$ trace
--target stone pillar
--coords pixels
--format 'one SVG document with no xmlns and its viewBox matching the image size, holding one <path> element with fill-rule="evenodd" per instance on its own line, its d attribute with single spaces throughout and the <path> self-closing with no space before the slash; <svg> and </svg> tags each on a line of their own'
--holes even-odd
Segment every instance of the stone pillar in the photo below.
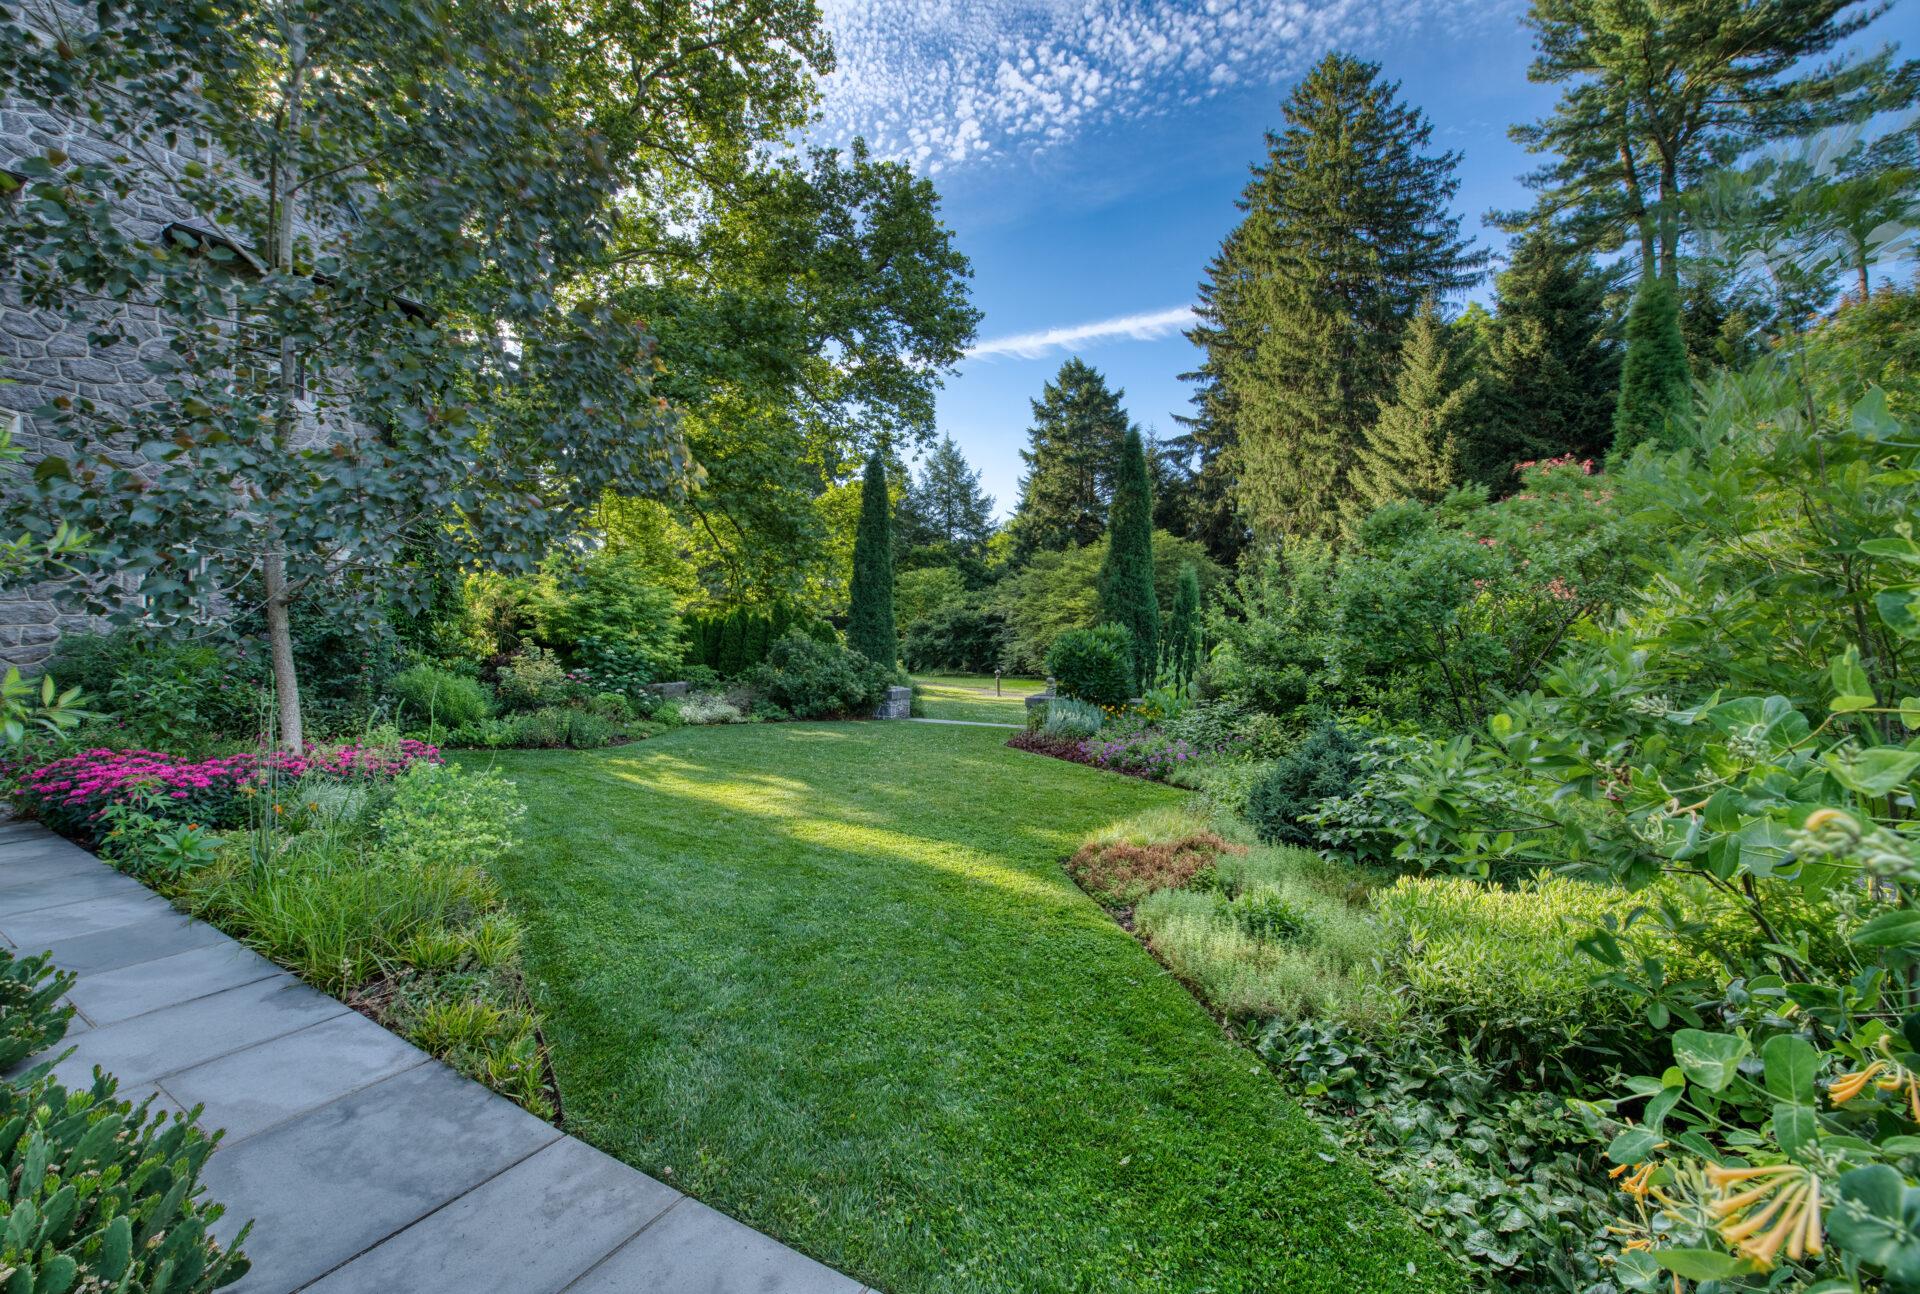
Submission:
<svg viewBox="0 0 1920 1294">
<path fill-rule="evenodd" d="M 912 691 L 910 687 L 895 686 L 887 688 L 883 698 L 874 712 L 873 718 L 880 720 L 905 719 L 910 717 L 912 698 Z"/>
</svg>

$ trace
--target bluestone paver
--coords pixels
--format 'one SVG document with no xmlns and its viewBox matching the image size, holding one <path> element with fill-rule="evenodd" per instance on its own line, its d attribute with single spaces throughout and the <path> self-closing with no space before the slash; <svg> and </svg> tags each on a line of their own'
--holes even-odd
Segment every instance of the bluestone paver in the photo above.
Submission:
<svg viewBox="0 0 1920 1294">
<path fill-rule="evenodd" d="M 204 946 L 143 963 L 82 976 L 68 995 L 91 1022 L 107 1024 L 177 1005 L 232 988 L 274 977 L 285 977 L 287 973 L 246 947 L 230 941 Z"/>
<path fill-rule="evenodd" d="M 18 947 L 39 950 L 48 948 L 53 942 L 122 927 L 152 918 L 177 915 L 162 896 L 140 889 L 79 900 L 57 906 L 37 909 L 0 919 L 0 932 Z"/>
<path fill-rule="evenodd" d="M 128 924 L 46 942 L 43 947 L 61 968 L 84 974 L 111 970 L 146 962 L 195 948 L 233 942 L 215 928 L 169 908 Z"/>
<path fill-rule="evenodd" d="M 566 1294 L 640 1294 L 644 1291 L 678 1294 L 859 1294 L 860 1284 L 691 1199 L 684 1200 L 568 1289 Z"/>
<path fill-rule="evenodd" d="M 80 974 L 69 996 L 80 1012 L 49 1059 L 72 1050 L 54 1071 L 65 1083 L 85 1086 L 95 1065 L 118 1077 L 120 1097 L 172 1112 L 200 1105 L 202 1125 L 227 1131 L 202 1175 L 209 1195 L 228 1210 L 214 1230 L 224 1242 L 253 1219 L 245 1249 L 254 1266 L 235 1294 L 450 1292 L 645 1294 L 854 1294 L 859 1285 L 564 1134 L 268 962 L 216 929 L 174 911 L 141 885 L 34 824 L 0 825 L 0 937 L 28 953 L 50 950 L 57 965 Z"/>
<path fill-rule="evenodd" d="M 94 1028 L 74 1042 L 73 1054 L 54 1068 L 56 1076 L 68 1083 L 80 1082 L 96 1065 L 128 1082 L 157 1078 L 330 1019 L 349 1010 L 344 1004 L 285 975 L 194 999 L 166 1010 L 150 1012 Z"/>
<path fill-rule="evenodd" d="M 560 1138 L 559 1130 L 440 1065 L 413 1068 L 213 1155 L 202 1177 L 214 1198 L 237 1202 L 216 1229 L 236 1230 L 243 1213 L 258 1220 L 245 1248 L 255 1268 L 233 1291 L 277 1291 L 299 1289 Z"/>
<path fill-rule="evenodd" d="M 516 1294 L 555 1294 L 682 1199 L 678 1193 L 575 1139 L 563 1137 L 425 1218 L 387 1244 L 380 1245 L 313 1286 L 314 1294 L 363 1294 L 368 1291 L 405 1290 L 412 1294 L 463 1294 L 510 1285 Z"/>
<path fill-rule="evenodd" d="M 167 1076 L 165 1089 L 184 1106 L 204 1105 L 206 1125 L 225 1129 L 224 1145 L 230 1145 L 305 1112 L 431 1060 L 427 1054 L 363 1016 L 350 1011 L 306 1028 Z"/>
</svg>

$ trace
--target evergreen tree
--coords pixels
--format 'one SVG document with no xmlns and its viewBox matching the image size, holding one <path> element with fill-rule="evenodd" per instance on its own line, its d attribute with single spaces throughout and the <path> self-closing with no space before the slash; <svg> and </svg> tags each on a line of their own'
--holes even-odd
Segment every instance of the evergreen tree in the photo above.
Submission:
<svg viewBox="0 0 1920 1294">
<path fill-rule="evenodd" d="M 1394 385 L 1402 332 L 1423 298 L 1463 288 L 1476 280 L 1482 259 L 1459 234 L 1459 220 L 1448 208 L 1458 188 L 1456 153 L 1429 153 L 1431 126 L 1420 111 L 1401 102 L 1397 84 L 1380 80 L 1378 65 L 1334 53 L 1301 80 L 1284 106 L 1285 129 L 1267 137 L 1268 157 L 1256 166 L 1240 204 L 1246 214 L 1210 265 L 1200 292 L 1200 324 L 1188 336 L 1204 349 L 1200 418 L 1232 472 L 1237 510 L 1257 537 L 1334 535 L 1360 435 Z"/>
<path fill-rule="evenodd" d="M 1465 427 L 1465 416 L 1478 384 L 1477 379 L 1456 380 L 1446 325 L 1430 297 L 1413 319 L 1402 346 L 1401 365 L 1392 402 L 1385 404 L 1360 444 L 1351 476 L 1351 492 L 1340 500 L 1348 531 L 1378 506 L 1401 499 L 1435 502 L 1459 481 L 1459 441 Z"/>
<path fill-rule="evenodd" d="M 1685 414 L 1690 404 L 1691 390 L 1685 342 L 1681 332 L 1678 294 L 1663 276 L 1643 278 L 1629 313 L 1626 332 L 1627 348 L 1622 370 L 1621 391 L 1613 423 L 1613 452 L 1624 456 L 1641 443 L 1671 444 L 1674 422 Z"/>
<path fill-rule="evenodd" d="M 891 526 L 891 506 L 887 490 L 885 455 L 876 449 L 866 464 L 862 485 L 859 521 L 855 538 L 847 636 L 848 646 L 889 669 L 897 663 L 898 639 L 893 610 L 894 577 Z"/>
<path fill-rule="evenodd" d="M 993 499 L 981 488 L 979 472 L 975 471 L 949 435 L 935 445 L 916 479 L 910 483 L 901 510 L 901 536 L 907 546 L 945 546 L 956 551 L 977 553 L 993 530 Z"/>
<path fill-rule="evenodd" d="M 1192 562 L 1182 564 L 1178 574 L 1175 597 L 1170 615 L 1165 626 L 1163 657 L 1165 671 L 1177 686 L 1183 686 L 1192 680 L 1197 670 L 1200 645 L 1200 610 L 1201 592 L 1198 572 Z"/>
<path fill-rule="evenodd" d="M 1152 679 L 1156 663 L 1159 620 L 1154 581 L 1152 503 L 1149 469 L 1144 444 L 1138 428 L 1127 429 L 1110 511 L 1107 552 L 1097 579 L 1102 622 L 1122 625 L 1131 632 L 1135 676 L 1144 682 Z"/>
<path fill-rule="evenodd" d="M 1121 403 L 1122 392 L 1112 391 L 1098 371 L 1077 358 L 1068 360 L 1032 405 L 1034 422 L 1030 430 L 1030 447 L 1021 453 L 1028 470 L 1022 481 L 1022 497 L 1013 528 L 1022 554 L 1092 543 L 1103 533 L 1108 502 L 1130 424 Z"/>
<path fill-rule="evenodd" d="M 1509 267 L 1497 279 L 1497 312 L 1486 331 L 1485 351 L 1474 370 L 1482 379 L 1462 445 L 1462 474 L 1501 495 L 1513 487 L 1515 463 L 1570 454 L 1594 458 L 1606 452 L 1620 380 L 1619 342 L 1606 297 L 1609 285 L 1588 254 L 1575 251 L 1552 229 L 1527 232 L 1516 244 Z"/>
<path fill-rule="evenodd" d="M 1894 65 L 1891 46 L 1867 55 L 1830 57 L 1884 12 L 1886 6 L 1845 0 L 1669 0 L 1656 4 L 1608 0 L 1534 0 L 1528 20 L 1535 32 L 1537 56 L 1529 71 L 1530 80 L 1565 87 L 1551 116 L 1510 132 L 1532 152 L 1559 155 L 1524 179 L 1541 195 L 1534 210 L 1503 215 L 1510 228 L 1551 221 L 1567 229 L 1581 250 L 1611 251 L 1637 238 L 1643 273 L 1676 278 L 1683 194 L 1702 177 L 1762 144 L 1907 104 L 1916 80 L 1916 64 Z"/>
<path fill-rule="evenodd" d="M 719 638 L 714 669 L 724 678 L 732 678 L 743 672 L 749 663 L 746 654 L 746 612 L 735 609 L 726 616 Z"/>
</svg>

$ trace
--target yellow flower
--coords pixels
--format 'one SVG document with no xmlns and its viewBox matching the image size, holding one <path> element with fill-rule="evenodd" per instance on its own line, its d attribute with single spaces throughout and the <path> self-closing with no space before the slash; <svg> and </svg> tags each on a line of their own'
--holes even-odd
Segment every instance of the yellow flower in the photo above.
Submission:
<svg viewBox="0 0 1920 1294">
<path fill-rule="evenodd" d="M 1718 1233 L 1722 1241 L 1766 1268 L 1771 1267 L 1783 1247 L 1791 1261 L 1821 1253 L 1824 1241 L 1821 1220 L 1821 1184 L 1819 1178 L 1801 1165 L 1781 1164 L 1736 1168 L 1710 1167 L 1707 1171 L 1709 1182 L 1718 1189 L 1742 1187 L 1709 1203 L 1708 1212 L 1718 1220 Z"/>
<path fill-rule="evenodd" d="M 1633 1166 L 1633 1172 L 1618 1184 L 1622 1191 L 1640 1200 L 1645 1200 L 1650 1190 L 1650 1179 L 1655 1167 L 1652 1160 Z M 1622 1165 L 1610 1170 L 1609 1177 L 1617 1179 L 1626 1172 L 1628 1166 Z"/>
<path fill-rule="evenodd" d="M 1837 823 L 1856 830 L 1858 825 L 1851 816 L 1840 810 L 1829 808 L 1824 808 L 1815 811 L 1808 816 L 1804 824 L 1806 830 L 1813 831 L 1832 823 Z"/>
</svg>

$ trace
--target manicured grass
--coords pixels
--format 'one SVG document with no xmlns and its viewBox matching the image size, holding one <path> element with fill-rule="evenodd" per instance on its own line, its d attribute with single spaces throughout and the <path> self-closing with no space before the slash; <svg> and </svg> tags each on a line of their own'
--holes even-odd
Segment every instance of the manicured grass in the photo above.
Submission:
<svg viewBox="0 0 1920 1294">
<path fill-rule="evenodd" d="M 913 678 L 921 717 L 1021 724 L 1025 722 L 1025 697 L 1044 690 L 1045 680 L 1002 678 L 997 696 L 992 675 L 915 674 Z"/>
<path fill-rule="evenodd" d="M 499 869 L 513 905 L 528 923 L 528 958 L 572 1129 L 617 1156 L 891 1294 L 925 1291 L 1406 1291 L 1458 1288 L 1457 1269 L 1287 1100 L 1255 1057 L 1228 1039 L 1189 994 L 1066 878 L 1058 863 L 1091 828 L 1178 799 L 1172 789 L 1005 749 L 1003 731 L 901 723 L 759 725 L 685 730 L 604 752 L 520 752 L 496 758 L 531 805 L 522 845 Z"/>
</svg>

